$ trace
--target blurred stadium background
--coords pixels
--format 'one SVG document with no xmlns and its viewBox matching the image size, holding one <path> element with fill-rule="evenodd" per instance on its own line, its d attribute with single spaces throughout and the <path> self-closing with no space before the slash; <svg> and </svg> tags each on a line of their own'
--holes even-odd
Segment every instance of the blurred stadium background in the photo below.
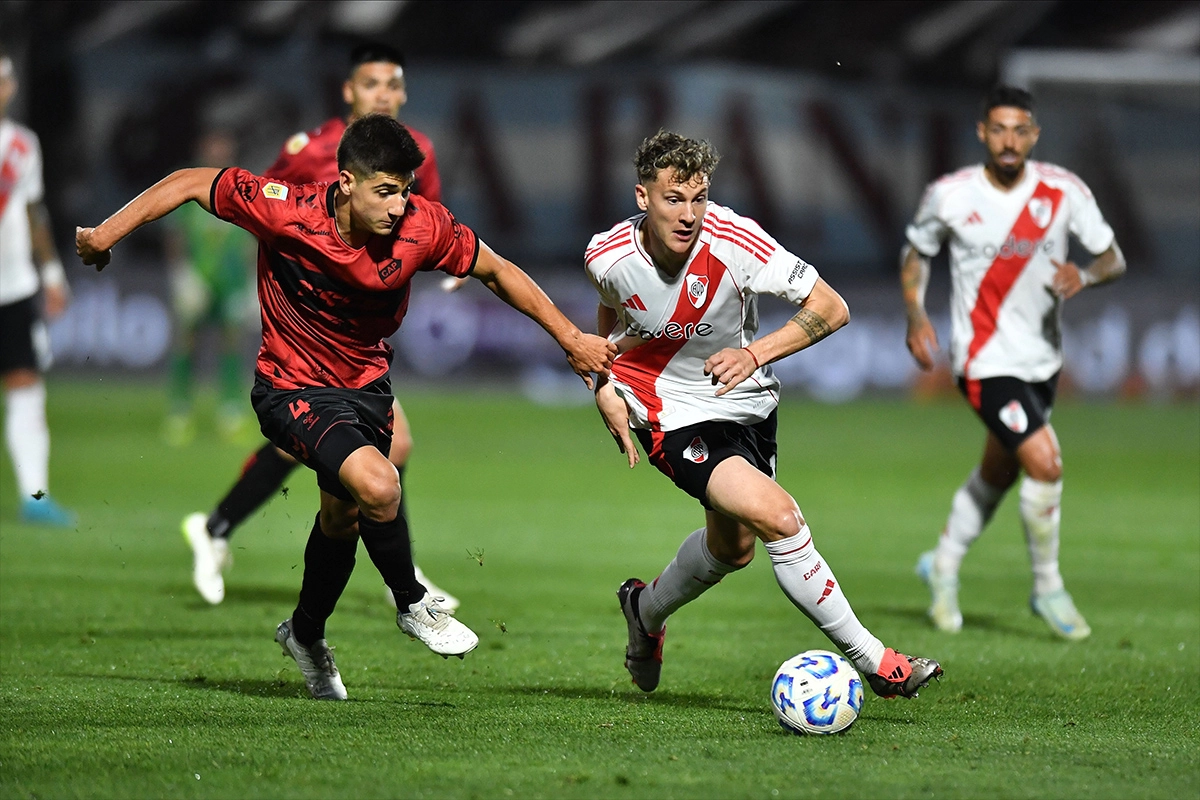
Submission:
<svg viewBox="0 0 1200 800">
<path fill-rule="evenodd" d="M 949 392 L 948 374 L 920 379 L 904 347 L 902 309 L 895 274 L 903 230 L 927 181 L 983 155 L 973 133 L 978 97 L 1000 80 L 1027 86 L 1038 95 L 1043 135 L 1034 156 L 1075 170 L 1092 187 L 1130 262 L 1128 278 L 1114 286 L 1084 293 L 1065 308 L 1066 392 L 1088 396 L 1194 400 L 1200 393 L 1200 3 L 1039 0 L 928 0 L 836 3 L 793 0 L 638 2 L 420 2 L 401 0 L 181 0 L 86 2 L 0 1 L 0 36 L 12 51 L 22 87 L 11 113 L 42 136 L 49 203 L 63 260 L 70 263 L 74 225 L 97 223 L 137 191 L 188 160 L 199 132 L 214 125 L 237 131 L 243 167 L 264 170 L 288 136 L 342 112 L 340 90 L 348 47 L 365 37 L 391 42 L 406 52 L 409 101 L 400 118 L 430 135 L 437 146 L 447 205 L 498 250 L 528 268 L 576 321 L 589 327 L 596 301 L 581 272 L 581 252 L 589 236 L 634 212 L 630 159 L 636 143 L 662 125 L 711 139 L 724 155 L 713 198 L 757 219 L 784 244 L 813 263 L 850 301 L 855 323 L 821 347 L 777 366 L 785 383 L 819 400 L 842 401 L 862 395 Z M 407 382 L 494 382 L 519 386 L 547 403 L 589 401 L 549 340 L 478 286 L 447 296 L 431 277 L 417 283 L 409 317 L 397 338 L 397 390 Z M 117 268 L 99 278 L 80 268 L 69 269 L 76 303 L 51 331 L 59 375 L 155 377 L 165 372 L 172 334 L 161 223 L 122 246 Z M 948 282 L 944 262 L 935 273 L 930 305 L 945 330 Z M 764 330 L 783 321 L 784 309 L 767 305 Z M 256 335 L 247 331 L 247 378 Z"/>
</svg>

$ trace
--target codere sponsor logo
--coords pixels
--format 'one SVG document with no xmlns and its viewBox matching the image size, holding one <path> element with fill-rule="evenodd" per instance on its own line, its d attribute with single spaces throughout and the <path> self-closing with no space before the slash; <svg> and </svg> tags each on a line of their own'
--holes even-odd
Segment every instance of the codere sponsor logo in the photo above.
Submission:
<svg viewBox="0 0 1200 800">
<path fill-rule="evenodd" d="M 1000 245 L 988 243 L 981 246 L 970 244 L 965 244 L 965 258 L 983 257 L 989 260 L 1019 258 L 1028 258 L 1039 251 L 1050 255 L 1054 250 L 1054 240 L 1050 239 L 1039 240 L 1017 239 L 1011 235 Z"/>
<path fill-rule="evenodd" d="M 707 336 L 713 333 L 713 326 L 707 322 L 693 323 L 682 323 L 670 321 L 662 329 L 655 331 L 644 329 L 634 324 L 627 325 L 626 335 L 649 341 L 654 339 L 665 338 L 673 340 L 688 340 L 696 336 Z"/>
</svg>

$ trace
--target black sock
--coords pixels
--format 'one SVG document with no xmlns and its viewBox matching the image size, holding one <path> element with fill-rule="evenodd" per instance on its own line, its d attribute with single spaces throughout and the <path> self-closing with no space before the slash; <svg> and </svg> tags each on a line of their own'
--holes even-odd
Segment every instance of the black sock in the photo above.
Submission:
<svg viewBox="0 0 1200 800">
<path fill-rule="evenodd" d="M 389 522 L 373 522 L 360 513 L 359 520 L 359 533 L 368 554 L 387 585 L 392 591 L 399 609 L 404 612 L 409 605 L 420 600 L 426 593 L 426 588 L 415 579 L 407 521 L 401 514 Z"/>
<path fill-rule="evenodd" d="M 287 476 L 295 468 L 296 464 L 282 457 L 273 444 L 268 443 L 245 461 L 241 476 L 211 514 L 207 522 L 207 529 L 212 537 L 229 537 L 234 529 L 278 490 Z"/>
<path fill-rule="evenodd" d="M 325 622 L 332 613 L 354 569 L 356 557 L 357 539 L 332 539 L 322 533 L 318 514 L 306 546 L 304 557 L 304 571 L 298 604 L 292 616 L 294 637 L 305 647 L 310 647 L 315 641 L 325 638 Z"/>
</svg>

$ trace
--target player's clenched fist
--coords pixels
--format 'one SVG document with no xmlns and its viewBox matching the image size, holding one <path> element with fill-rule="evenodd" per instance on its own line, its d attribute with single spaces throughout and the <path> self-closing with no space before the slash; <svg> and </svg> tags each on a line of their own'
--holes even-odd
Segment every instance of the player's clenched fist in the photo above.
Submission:
<svg viewBox="0 0 1200 800">
<path fill-rule="evenodd" d="M 111 260 L 111 249 L 99 249 L 93 242 L 95 228 L 91 227 L 86 228 L 76 227 L 76 247 L 77 253 L 85 265 L 95 266 L 97 271 L 103 270 Z"/>
<path fill-rule="evenodd" d="M 594 386 L 590 373 L 608 374 L 617 352 L 616 346 L 605 338 L 591 334 L 581 333 L 570 345 L 565 347 L 569 364 L 576 373 L 581 376 L 590 390 Z"/>
</svg>

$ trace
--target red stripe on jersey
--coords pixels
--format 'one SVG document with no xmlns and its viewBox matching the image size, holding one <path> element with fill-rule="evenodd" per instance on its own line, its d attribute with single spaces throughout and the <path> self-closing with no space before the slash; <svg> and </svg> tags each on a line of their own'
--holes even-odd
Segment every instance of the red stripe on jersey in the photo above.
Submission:
<svg viewBox="0 0 1200 800">
<path fill-rule="evenodd" d="M 670 361 L 689 340 L 683 339 L 670 339 L 665 336 L 648 341 L 617 357 L 611 369 L 615 377 L 628 386 L 646 409 L 653 431 L 659 431 L 659 416 L 663 406 L 656 389 L 656 382 Z M 716 258 L 710 258 L 705 244 L 683 276 L 676 307 L 669 320 L 682 326 L 698 324 L 711 305 L 726 272 L 726 266 Z M 700 275 L 696 268 L 701 264 L 705 265 L 703 274 L 708 278 L 708 292 L 701 307 L 696 308 L 688 297 L 688 274 Z"/>
<path fill-rule="evenodd" d="M 711 227 L 744 239 L 747 243 L 755 247 L 769 257 L 773 254 L 775 247 L 748 229 L 737 225 L 731 222 L 714 217 L 705 218 L 705 224 Z"/>
<path fill-rule="evenodd" d="M 963 373 L 967 381 L 968 399 L 977 410 L 980 406 L 980 383 L 970 378 L 969 368 L 974 358 L 994 335 L 1001 306 L 1036 250 L 1036 245 L 1044 236 L 1044 229 L 1035 222 L 1028 206 L 1036 198 L 1051 203 L 1050 221 L 1056 214 L 1064 192 L 1040 182 L 1035 188 L 1030 200 L 1023 209 L 1006 239 L 1006 243 L 1023 241 L 1031 243 L 1024 255 L 1018 254 L 1016 247 L 1009 246 L 1009 256 L 998 255 L 989 267 L 980 284 L 975 305 L 970 315 L 974 335 L 969 345 Z"/>
<path fill-rule="evenodd" d="M 19 132 L 14 132 L 8 152 L 4 156 L 3 162 L 0 166 L 0 215 L 3 214 L 11 197 L 12 189 L 16 186 L 19 176 L 17 172 L 17 160 L 29 151 L 29 144 L 24 140 Z"/>
<path fill-rule="evenodd" d="M 745 250 L 762 263 L 767 264 L 768 258 L 741 239 L 722 234 L 711 228 L 706 228 L 710 235 L 714 238 L 731 242 Z"/>
<path fill-rule="evenodd" d="M 632 225 L 624 225 L 595 246 L 588 249 L 585 254 L 585 258 L 591 259 L 592 253 L 606 246 L 618 238 L 628 235 L 632 233 Z"/>
<path fill-rule="evenodd" d="M 586 259 L 588 264 L 600 256 L 615 249 L 631 245 L 632 241 L 632 237 L 628 237 L 612 244 L 601 248 L 594 252 L 587 254 Z"/>
</svg>

